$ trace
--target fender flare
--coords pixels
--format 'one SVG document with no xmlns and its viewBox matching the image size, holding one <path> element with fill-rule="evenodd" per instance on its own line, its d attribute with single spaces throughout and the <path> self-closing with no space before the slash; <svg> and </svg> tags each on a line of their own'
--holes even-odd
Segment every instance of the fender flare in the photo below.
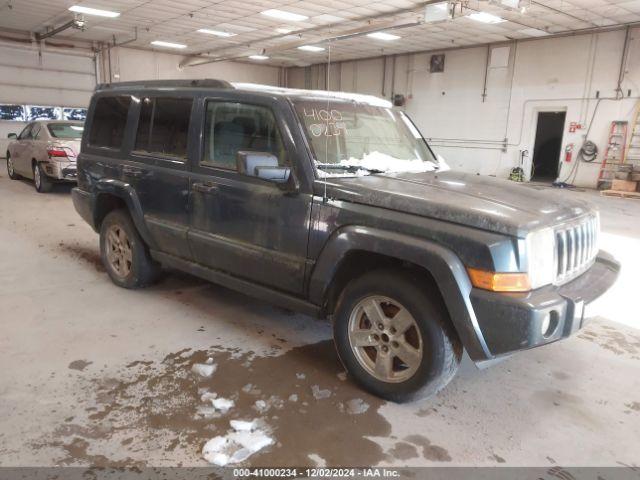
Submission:
<svg viewBox="0 0 640 480">
<path fill-rule="evenodd" d="M 152 239 L 152 237 L 144 219 L 144 213 L 138 196 L 133 187 L 129 184 L 122 181 L 110 179 L 101 179 L 96 182 L 94 186 L 93 197 L 93 206 L 97 204 L 99 196 L 105 194 L 117 197 L 124 201 L 131 217 L 140 235 L 149 248 L 154 248 L 155 244 Z M 97 228 L 97 211 L 93 207 L 94 217 L 94 224 Z"/>
<path fill-rule="evenodd" d="M 466 350 L 474 361 L 487 359 L 492 356 L 484 340 L 470 300 L 472 286 L 463 264 L 454 252 L 439 244 L 428 240 L 379 229 L 354 225 L 342 227 L 334 232 L 325 245 L 318 258 L 309 280 L 309 298 L 314 304 L 323 305 L 330 285 L 341 263 L 350 251 L 365 251 L 383 255 L 412 263 L 425 269 L 433 276 L 443 298 L 454 326 Z"/>
</svg>

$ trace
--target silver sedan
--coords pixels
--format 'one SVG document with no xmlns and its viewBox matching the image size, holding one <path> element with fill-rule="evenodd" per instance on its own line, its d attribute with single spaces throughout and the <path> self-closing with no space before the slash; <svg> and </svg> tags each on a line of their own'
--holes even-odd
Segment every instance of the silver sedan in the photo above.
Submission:
<svg viewBox="0 0 640 480">
<path fill-rule="evenodd" d="M 11 132 L 8 137 L 14 140 L 9 145 L 6 153 L 8 174 L 11 179 L 17 179 L 22 177 L 33 179 L 37 191 L 42 193 L 50 191 L 55 182 L 75 182 L 77 177 L 76 164 L 76 159 L 79 152 L 83 128 L 83 122 L 61 121 L 51 121 L 35 121 L 28 124 L 19 135 Z"/>
</svg>

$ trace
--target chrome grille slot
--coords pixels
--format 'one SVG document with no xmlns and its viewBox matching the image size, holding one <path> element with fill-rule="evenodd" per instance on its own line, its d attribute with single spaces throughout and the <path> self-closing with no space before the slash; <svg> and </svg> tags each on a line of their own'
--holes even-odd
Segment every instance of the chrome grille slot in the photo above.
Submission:
<svg viewBox="0 0 640 480">
<path fill-rule="evenodd" d="M 597 254 L 597 239 L 599 226 L 597 216 L 589 216 L 578 221 L 557 228 L 555 233 L 556 243 L 556 284 L 564 283 L 574 278 L 579 275 L 591 266 Z"/>
</svg>

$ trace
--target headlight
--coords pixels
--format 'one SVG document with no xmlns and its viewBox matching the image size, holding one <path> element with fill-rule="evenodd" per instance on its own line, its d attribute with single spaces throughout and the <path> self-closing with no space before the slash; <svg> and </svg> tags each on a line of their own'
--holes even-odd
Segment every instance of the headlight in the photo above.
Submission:
<svg viewBox="0 0 640 480">
<path fill-rule="evenodd" d="M 552 283 L 554 283 L 556 271 L 555 240 L 555 232 L 550 228 L 546 228 L 529 233 L 526 238 L 525 242 L 527 265 L 527 269 L 532 290 Z"/>
</svg>

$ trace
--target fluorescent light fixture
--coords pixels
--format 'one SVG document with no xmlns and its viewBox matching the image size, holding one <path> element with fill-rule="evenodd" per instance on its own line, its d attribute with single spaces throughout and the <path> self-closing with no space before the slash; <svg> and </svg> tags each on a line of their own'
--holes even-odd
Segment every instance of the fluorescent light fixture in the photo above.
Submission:
<svg viewBox="0 0 640 480">
<path fill-rule="evenodd" d="M 283 34 L 288 34 L 292 32 L 293 30 L 289 28 L 281 27 L 283 28 L 278 28 L 277 27 L 276 32 Z"/>
<path fill-rule="evenodd" d="M 310 17 L 304 15 L 298 14 L 291 12 L 275 9 L 267 9 L 269 10 L 262 11 L 261 14 L 266 16 L 283 20 L 288 21 L 296 21 L 294 22 L 306 20 Z"/>
<path fill-rule="evenodd" d="M 518 10 L 520 7 L 520 0 L 500 0 L 500 4 L 508 8 L 515 9 L 513 10 Z"/>
<path fill-rule="evenodd" d="M 477 12 L 468 15 L 469 18 L 475 21 L 482 22 L 480 23 L 495 24 L 505 22 L 506 20 L 502 18 L 492 14 L 485 12 Z"/>
<path fill-rule="evenodd" d="M 237 35 L 234 33 L 229 32 L 207 29 L 198 29 L 197 31 L 201 33 L 212 35 L 220 37 L 231 37 Z"/>
<path fill-rule="evenodd" d="M 426 23 L 433 22 L 445 21 L 451 19 L 451 10 L 450 5 L 448 1 L 446 1 L 428 5 L 425 8 L 425 14 L 424 19 Z"/>
<path fill-rule="evenodd" d="M 297 47 L 300 50 L 312 52 L 320 52 L 325 50 L 325 48 L 317 46 L 309 45 L 305 45 Z"/>
<path fill-rule="evenodd" d="M 269 56 L 264 55 L 260 55 L 256 54 L 257 55 L 251 55 L 247 58 L 249 58 L 253 60 L 259 60 L 261 61 L 269 59 Z"/>
<path fill-rule="evenodd" d="M 534 28 L 526 28 L 524 29 L 518 30 L 518 34 L 519 33 L 526 35 L 535 37 L 539 37 L 548 36 L 549 34 L 548 32 Z"/>
<path fill-rule="evenodd" d="M 152 45 L 169 48 L 182 49 L 186 48 L 188 46 L 187 45 L 176 43 L 163 41 L 159 40 L 156 40 L 151 42 Z"/>
<path fill-rule="evenodd" d="M 120 16 L 120 12 L 98 9 L 77 5 L 73 5 L 67 10 L 77 13 L 99 16 L 114 18 Z"/>
<path fill-rule="evenodd" d="M 400 36 L 384 32 L 374 32 L 366 34 L 368 37 L 380 40 L 389 41 L 396 40 L 401 38 Z"/>
</svg>

